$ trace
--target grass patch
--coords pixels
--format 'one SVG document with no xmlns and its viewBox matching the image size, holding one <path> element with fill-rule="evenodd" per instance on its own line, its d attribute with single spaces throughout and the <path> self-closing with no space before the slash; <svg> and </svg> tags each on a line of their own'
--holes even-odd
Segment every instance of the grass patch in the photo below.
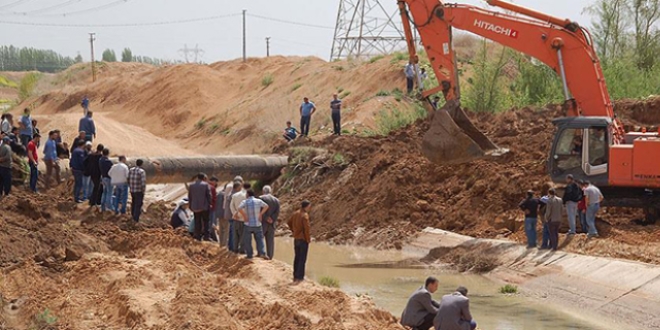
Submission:
<svg viewBox="0 0 660 330">
<path fill-rule="evenodd" d="M 408 54 L 401 52 L 398 52 L 394 53 L 392 58 L 390 62 L 392 64 L 396 64 L 407 59 L 408 58 Z"/>
<path fill-rule="evenodd" d="M 338 288 L 341 286 L 340 285 L 339 281 L 335 278 L 327 276 L 325 276 L 319 279 L 319 283 L 320 285 L 332 288 Z"/>
<path fill-rule="evenodd" d="M 58 319 L 48 308 L 34 316 L 34 329 L 42 330 L 43 329 L 54 329 L 54 325 L 57 323 Z"/>
<path fill-rule="evenodd" d="M 297 164 L 304 163 L 309 161 L 317 155 L 317 149 L 310 147 L 297 147 L 291 149 L 290 154 L 290 164 Z"/>
<path fill-rule="evenodd" d="M 343 91 L 339 97 L 342 99 L 343 99 L 349 96 L 352 93 L 349 91 L 344 91 L 344 93 Z"/>
<path fill-rule="evenodd" d="M 374 63 L 384 58 L 384 55 L 378 55 L 376 56 L 375 56 L 369 59 L 369 64 Z"/>
<path fill-rule="evenodd" d="M 345 90 L 341 87 L 337 88 L 337 93 L 341 93 Z"/>
<path fill-rule="evenodd" d="M 263 87 L 267 87 L 271 85 L 274 81 L 274 78 L 272 74 L 268 73 L 262 78 L 262 79 L 261 83 Z"/>
<path fill-rule="evenodd" d="M 505 285 L 499 288 L 499 292 L 502 294 L 514 294 L 518 293 L 518 287 L 514 285 L 508 284 Z"/>
<path fill-rule="evenodd" d="M 18 88 L 18 84 L 16 82 L 12 81 L 5 77 L 1 75 L 0 76 L 0 87 L 17 88 Z"/>
<path fill-rule="evenodd" d="M 377 132 L 383 135 L 387 135 L 396 130 L 411 124 L 417 120 L 426 117 L 427 113 L 423 106 L 416 102 L 414 109 L 410 110 L 402 110 L 397 108 L 381 109 L 378 114 L 376 120 L 377 128 Z"/>
<path fill-rule="evenodd" d="M 381 90 L 376 93 L 376 96 L 381 97 L 386 96 L 390 96 L 390 92 L 385 90 Z"/>
<path fill-rule="evenodd" d="M 214 123 L 207 128 L 207 133 L 209 134 L 213 134 L 219 130 L 220 130 L 220 124 L 218 123 Z M 202 125 L 203 127 L 203 124 Z"/>
<path fill-rule="evenodd" d="M 339 65 L 334 65 L 336 66 L 332 66 L 333 69 L 337 71 L 344 71 L 345 68 L 343 66 Z"/>
<path fill-rule="evenodd" d="M 292 87 L 291 92 L 293 92 L 300 88 L 303 85 L 299 83 L 298 83 L 296 84 Z"/>
<path fill-rule="evenodd" d="M 31 72 L 26 75 L 20 82 L 18 87 L 19 91 L 19 99 L 21 102 L 33 96 L 37 83 L 41 77 L 40 73 Z"/>
<path fill-rule="evenodd" d="M 207 119 L 203 117 L 195 124 L 195 128 L 197 129 L 201 129 L 206 125 Z"/>
<path fill-rule="evenodd" d="M 392 94 L 397 102 L 401 102 L 404 96 L 404 94 L 402 90 L 398 88 L 392 89 L 391 96 Z"/>
<path fill-rule="evenodd" d="M 347 163 L 345 158 L 343 154 L 339 153 L 337 153 L 333 155 L 332 160 L 334 165 L 338 165 L 341 166 L 346 164 Z"/>
</svg>

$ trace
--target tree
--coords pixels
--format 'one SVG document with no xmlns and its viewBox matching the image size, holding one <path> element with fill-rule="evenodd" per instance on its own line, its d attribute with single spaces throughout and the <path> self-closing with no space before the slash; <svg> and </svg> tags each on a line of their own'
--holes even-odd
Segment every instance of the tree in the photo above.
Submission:
<svg viewBox="0 0 660 330">
<path fill-rule="evenodd" d="M 34 70 L 44 72 L 55 72 L 63 70 L 76 63 L 71 57 L 65 57 L 51 50 L 46 50 L 31 48 L 19 48 L 11 46 L 0 46 L 0 70 L 7 71 L 30 71 Z"/>
<path fill-rule="evenodd" d="M 505 76 L 503 71 L 510 59 L 510 53 L 506 48 L 502 47 L 500 53 L 495 57 L 490 54 L 489 49 L 490 42 L 484 39 L 474 64 L 474 76 L 468 80 L 469 86 L 465 93 L 464 97 L 466 106 L 471 110 L 478 112 L 496 112 L 502 110 L 507 106 L 506 99 L 505 86 L 503 86 Z"/>
<path fill-rule="evenodd" d="M 80 53 L 78 53 L 74 60 L 75 60 L 76 63 L 82 63 L 83 61 L 83 59 Z"/>
<path fill-rule="evenodd" d="M 116 62 L 117 60 L 114 50 L 108 49 L 107 49 L 103 51 L 102 56 L 102 60 L 105 62 Z"/>
<path fill-rule="evenodd" d="M 122 53 L 122 57 L 121 61 L 124 62 L 132 62 L 133 60 L 133 55 L 131 50 L 129 49 L 131 48 L 124 48 L 123 52 Z"/>
<path fill-rule="evenodd" d="M 629 0 L 600 0 L 584 10 L 595 17 L 592 21 L 592 30 L 596 47 L 600 57 L 604 60 L 622 55 L 626 47 L 627 40 L 626 31 L 628 27 L 628 20 L 626 8 L 626 2 Z"/>
</svg>

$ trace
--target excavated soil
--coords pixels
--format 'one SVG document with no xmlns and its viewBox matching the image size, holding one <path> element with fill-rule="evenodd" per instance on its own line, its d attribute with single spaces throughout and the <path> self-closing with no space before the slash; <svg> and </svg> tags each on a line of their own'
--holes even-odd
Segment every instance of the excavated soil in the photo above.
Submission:
<svg viewBox="0 0 660 330">
<path fill-rule="evenodd" d="M 290 284 L 290 268 L 279 262 L 239 258 L 214 244 L 194 242 L 184 231 L 173 231 L 166 226 L 168 209 L 161 203 L 153 204 L 137 226 L 126 216 L 101 216 L 65 200 L 44 195 L 33 196 L 18 192 L 3 201 L 0 207 L 0 329 L 274 329 L 400 329 L 393 315 L 375 308 L 369 299 L 350 297 L 338 290 L 323 288 L 308 281 L 295 286 Z"/>
<path fill-rule="evenodd" d="M 523 216 L 517 206 L 527 190 L 544 191 L 552 184 L 546 173 L 546 160 L 554 132 L 551 120 L 561 115 L 558 106 L 542 109 L 516 109 L 499 114 L 469 114 L 475 125 L 501 147 L 511 149 L 507 154 L 460 165 L 440 166 L 430 163 L 420 152 L 421 141 L 428 124 L 424 120 L 385 137 L 364 138 L 353 136 L 332 137 L 276 148 L 275 151 L 289 151 L 295 164 L 278 182 L 282 198 L 287 204 L 285 210 L 290 211 L 303 199 L 310 199 L 314 204 L 312 214 L 312 230 L 315 237 L 335 242 L 375 246 L 381 248 L 399 248 L 425 227 L 434 227 L 472 236 L 486 238 L 506 237 L 521 242 L 525 240 L 523 229 Z M 594 240 L 578 235 L 569 241 L 562 239 L 562 249 L 594 255 L 620 257 L 660 264 L 660 228 L 656 225 L 643 227 L 634 223 L 644 215 L 637 210 L 605 208 L 596 223 L 603 238 Z M 652 99 L 642 105 L 638 102 L 617 104 L 622 118 L 634 118 L 647 126 L 660 116 L 660 99 Z"/>
</svg>

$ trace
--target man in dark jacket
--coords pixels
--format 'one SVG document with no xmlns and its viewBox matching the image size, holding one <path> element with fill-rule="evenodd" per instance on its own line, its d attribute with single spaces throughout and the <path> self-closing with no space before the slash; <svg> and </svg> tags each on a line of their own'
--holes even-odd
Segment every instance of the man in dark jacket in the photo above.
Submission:
<svg viewBox="0 0 660 330">
<path fill-rule="evenodd" d="M 525 216 L 525 221 L 524 225 L 525 233 L 527 237 L 527 244 L 528 248 L 532 248 L 536 247 L 537 241 L 537 236 L 536 229 L 538 218 L 538 212 L 540 201 L 536 198 L 534 198 L 534 191 L 527 191 L 527 198 L 519 204 L 520 209 L 524 212 Z"/>
<path fill-rule="evenodd" d="M 579 186 L 574 180 L 573 175 L 569 174 L 566 178 L 566 183 L 567 183 L 562 200 L 566 208 L 568 219 L 569 229 L 568 234 L 573 236 L 576 232 L 576 227 L 577 205 L 583 197 L 582 189 Z"/>
<path fill-rule="evenodd" d="M 433 325 L 433 321 L 437 314 L 440 304 L 432 299 L 431 295 L 437 291 L 439 283 L 437 279 L 433 277 L 428 277 L 425 282 L 425 285 L 417 290 L 411 295 L 405 308 L 402 314 L 400 324 L 410 327 L 415 330 L 429 330 Z"/>
<path fill-rule="evenodd" d="M 280 211 L 280 201 L 276 197 L 272 195 L 272 188 L 268 185 L 263 187 L 263 195 L 258 197 L 268 205 L 268 210 L 264 213 L 262 221 L 262 226 L 266 244 L 267 257 L 272 260 L 274 256 L 274 241 L 275 231 Z"/>
<path fill-rule="evenodd" d="M 207 178 L 206 174 L 202 173 L 199 173 L 194 183 L 189 186 L 188 197 L 190 208 L 194 214 L 194 238 L 199 241 L 203 239 L 207 242 L 209 239 L 210 234 L 209 227 L 209 214 L 212 202 L 212 197 L 210 185 L 206 182 Z"/>
<path fill-rule="evenodd" d="M 89 205 L 92 206 L 100 205 L 102 196 L 101 191 L 102 187 L 101 182 L 101 174 L 100 161 L 104 147 L 101 143 L 96 147 L 96 151 L 88 155 L 85 161 L 85 175 L 89 176 L 93 186 L 91 195 L 89 198 Z"/>
<path fill-rule="evenodd" d="M 99 166 L 101 174 L 101 180 L 103 187 L 102 197 L 101 204 L 101 211 L 105 212 L 107 208 L 108 210 L 112 210 L 112 204 L 113 188 L 111 183 L 111 179 L 109 175 L 109 171 L 113 164 L 108 158 L 110 150 L 106 148 L 102 150 L 102 155 L 99 161 Z"/>
<path fill-rule="evenodd" d="M 83 185 L 84 167 L 85 153 L 84 149 L 85 143 L 84 141 L 79 141 L 77 146 L 72 153 L 70 161 L 70 166 L 75 180 L 73 192 L 75 202 L 78 203 L 82 202 L 83 198 Z"/>
</svg>

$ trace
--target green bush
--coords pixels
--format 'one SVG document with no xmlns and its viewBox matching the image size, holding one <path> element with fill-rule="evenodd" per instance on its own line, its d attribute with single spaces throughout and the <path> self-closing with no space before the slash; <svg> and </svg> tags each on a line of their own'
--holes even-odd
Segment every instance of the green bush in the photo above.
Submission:
<svg viewBox="0 0 660 330">
<path fill-rule="evenodd" d="M 203 117 L 195 124 L 195 128 L 198 129 L 202 129 L 206 124 L 207 119 Z"/>
<path fill-rule="evenodd" d="M 268 73 L 262 79 L 261 83 L 263 87 L 267 87 L 269 86 L 274 82 L 274 78 L 272 74 Z"/>
<path fill-rule="evenodd" d="M 42 74 L 38 73 L 31 72 L 26 75 L 20 82 L 19 87 L 19 99 L 21 102 L 27 99 L 33 95 L 36 85 L 40 78 Z"/>
<path fill-rule="evenodd" d="M 303 85 L 299 83 L 298 83 L 296 84 L 292 87 L 291 92 L 293 92 L 300 88 Z"/>
<path fill-rule="evenodd" d="M 0 76 L 0 87 L 17 88 L 18 86 L 19 85 L 15 83 L 17 82 L 12 81 L 5 77 L 1 75 Z"/>
<path fill-rule="evenodd" d="M 380 97 L 385 96 L 389 96 L 390 94 L 390 92 L 385 90 L 380 90 L 380 91 L 376 93 L 376 96 Z"/>
<path fill-rule="evenodd" d="M 518 287 L 514 285 L 508 284 L 505 285 L 499 288 L 499 292 L 503 294 L 516 294 L 518 291 Z"/>
<path fill-rule="evenodd" d="M 369 59 L 369 63 L 374 63 L 380 60 L 381 59 L 385 58 L 384 57 L 383 55 L 379 55 L 375 56 Z"/>
<path fill-rule="evenodd" d="M 340 286 L 340 284 L 338 280 L 332 277 L 327 276 L 323 276 L 325 277 L 320 278 L 319 283 L 320 285 L 333 288 L 339 288 Z"/>
<path fill-rule="evenodd" d="M 45 309 L 44 311 L 35 315 L 34 320 L 34 324 L 37 329 L 45 329 L 49 328 L 55 324 L 56 323 L 57 323 L 58 318 L 54 314 L 53 315 L 49 309 Z"/>
<path fill-rule="evenodd" d="M 352 93 L 349 91 L 343 91 L 345 92 L 341 93 L 340 98 L 343 99 L 349 96 Z"/>
<path fill-rule="evenodd" d="M 409 125 L 413 123 L 419 119 L 427 116 L 427 112 L 421 104 L 415 102 L 414 109 L 410 110 L 402 110 L 397 108 L 381 109 L 378 114 L 376 119 L 377 131 L 380 135 L 387 135 L 396 130 Z"/>
</svg>

